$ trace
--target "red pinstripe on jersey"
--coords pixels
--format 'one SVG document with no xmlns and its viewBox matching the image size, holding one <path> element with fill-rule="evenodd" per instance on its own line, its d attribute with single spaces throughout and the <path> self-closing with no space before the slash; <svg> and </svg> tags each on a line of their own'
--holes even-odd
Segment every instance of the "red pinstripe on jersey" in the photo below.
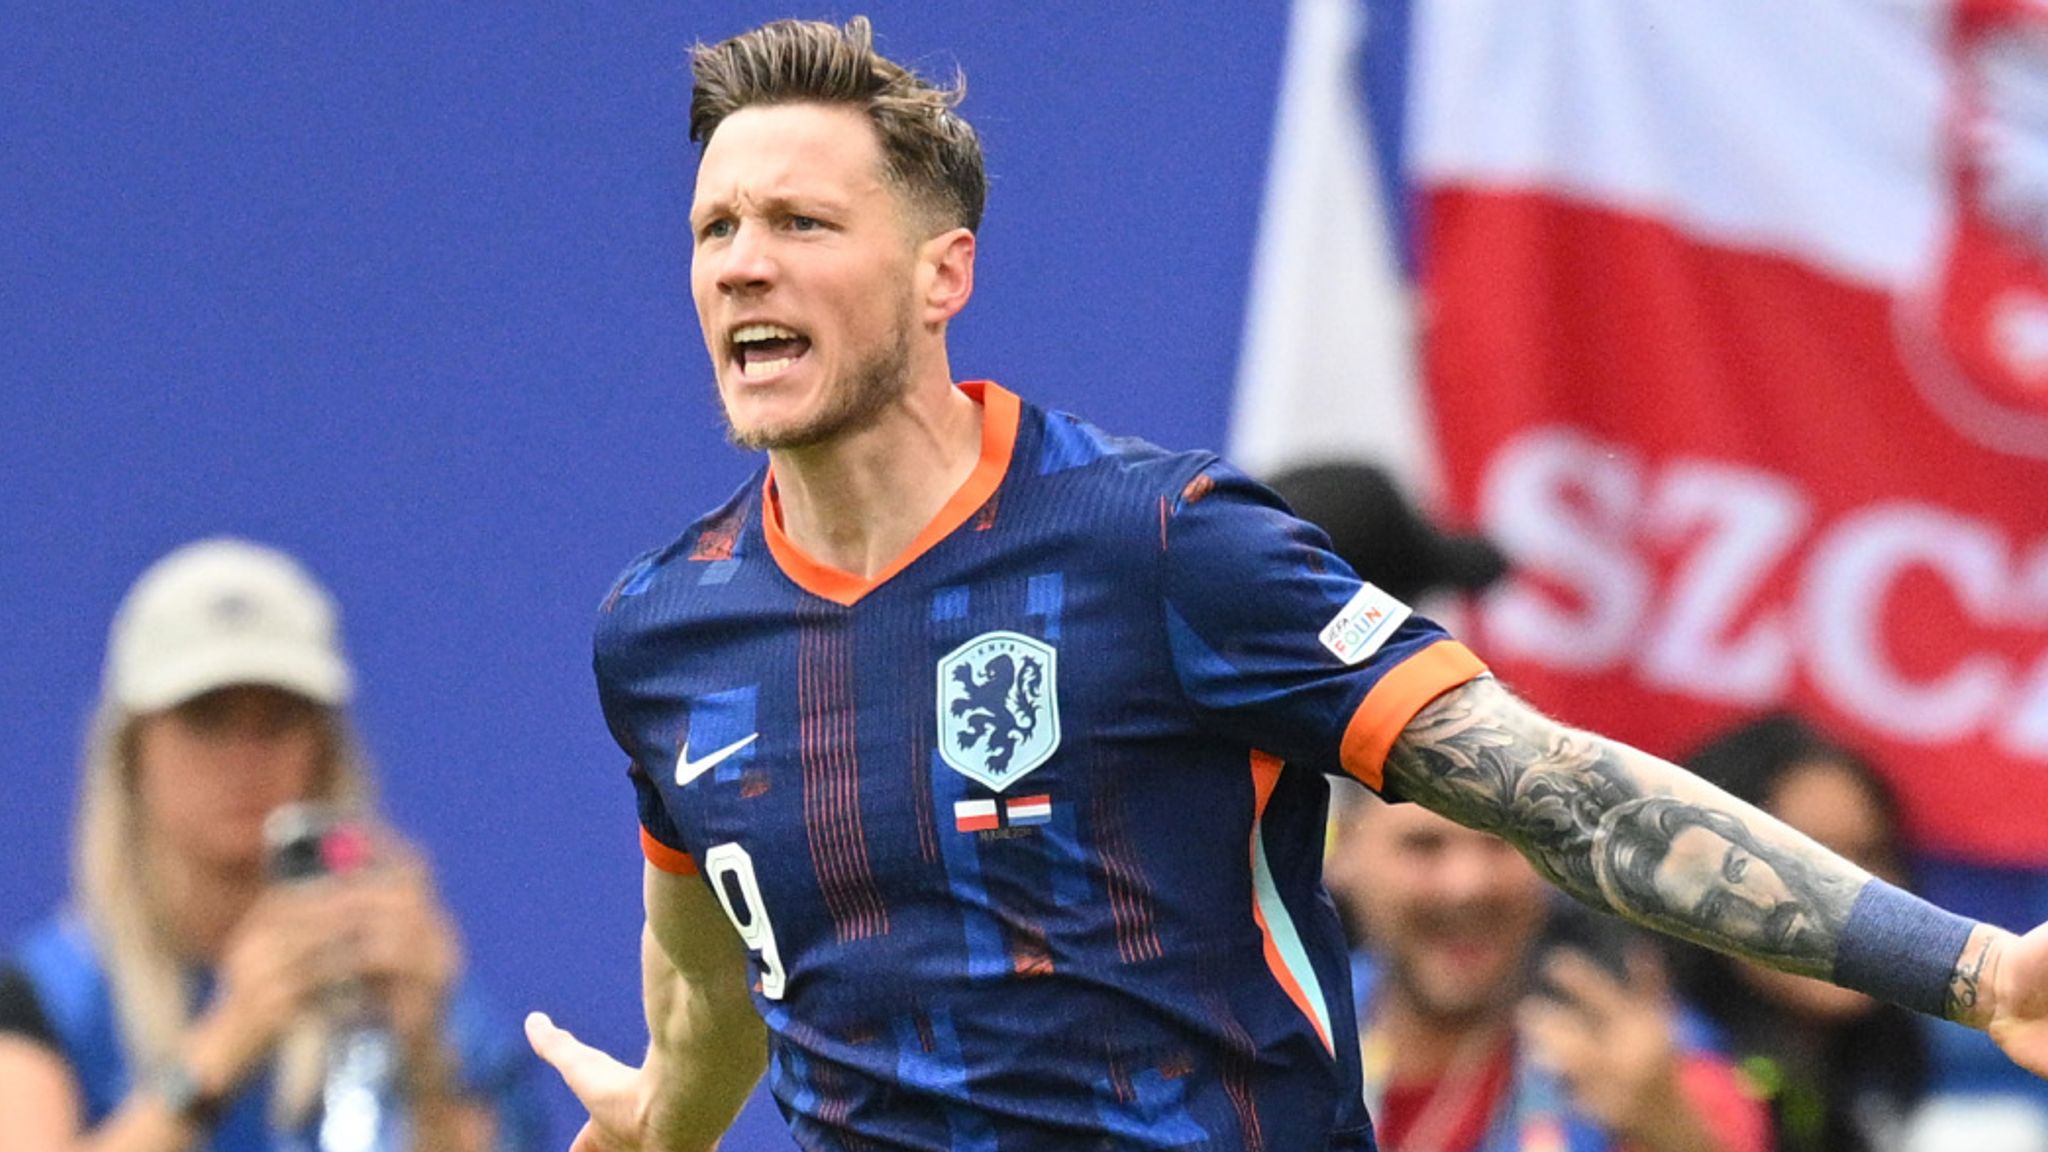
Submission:
<svg viewBox="0 0 2048 1152">
<path fill-rule="evenodd" d="M 1225 1050 L 1221 1059 L 1220 1080 L 1239 1122 L 1243 1152 L 1264 1152 L 1263 1132 L 1250 1081 L 1250 1070 L 1257 1060 L 1257 1045 L 1232 1011 L 1214 983 L 1214 958 L 1206 948 L 1197 952 L 1197 963 L 1202 985 L 1201 1000 L 1208 1013 L 1222 1026 Z"/>
<path fill-rule="evenodd" d="M 853 692 L 853 667 L 847 617 L 840 610 L 812 604 L 803 612 L 799 628 L 798 674 L 799 746 L 803 775 L 804 820 L 815 874 L 840 941 L 863 939 L 888 932 L 888 911 L 874 882 L 862 820 Z"/>
<path fill-rule="evenodd" d="M 918 722 L 911 725 L 909 765 L 913 813 L 917 828 L 920 860 L 927 865 L 939 863 L 941 850 L 935 813 L 931 779 L 931 754 L 928 718 L 918 716 Z"/>
<path fill-rule="evenodd" d="M 1160 959 L 1164 950 L 1155 928 L 1150 886 L 1129 835 L 1120 787 L 1121 773 L 1111 770 L 1100 772 L 1090 807 L 1096 838 L 1096 849 L 1105 877 L 1120 958 L 1125 963 Z"/>
</svg>

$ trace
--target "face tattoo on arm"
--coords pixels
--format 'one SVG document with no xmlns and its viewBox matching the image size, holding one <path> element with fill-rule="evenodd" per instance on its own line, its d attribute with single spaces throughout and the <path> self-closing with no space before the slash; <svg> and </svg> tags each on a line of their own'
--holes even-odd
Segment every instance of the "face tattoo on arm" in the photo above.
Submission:
<svg viewBox="0 0 2048 1152">
<path fill-rule="evenodd" d="M 1556 724 L 1523 704 L 1492 679 L 1480 679 L 1447 693 L 1418 714 L 1388 758 L 1389 791 L 1516 843 L 1546 876 L 1586 903 L 1694 941 L 1800 973 L 1831 976 L 1842 934 L 1868 875 L 1792 832 L 1779 822 L 1673 766 L 1624 746 Z"/>
</svg>

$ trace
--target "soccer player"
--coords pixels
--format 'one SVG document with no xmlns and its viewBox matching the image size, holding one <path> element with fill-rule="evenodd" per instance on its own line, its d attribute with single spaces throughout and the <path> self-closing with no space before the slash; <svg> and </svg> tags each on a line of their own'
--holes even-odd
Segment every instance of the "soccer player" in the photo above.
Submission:
<svg viewBox="0 0 2048 1152">
<path fill-rule="evenodd" d="M 767 453 L 764 469 L 676 540 L 631 564 L 601 606 L 594 659 L 607 721 L 633 764 L 646 858 L 643 985 L 652 1043 L 640 1067 L 617 1063 L 535 1014 L 528 1035 L 590 1111 L 576 1152 L 711 1148 L 764 1068 L 799 1143 L 811 1149 L 1371 1149 L 1343 941 L 1319 879 L 1329 772 L 1503 836 L 1578 898 L 1726 950 L 1985 1027 L 2029 1068 L 2048 1068 L 2048 934 L 2020 939 L 1921 904 L 1669 764 L 1545 719 L 1514 699 L 1465 648 L 1353 573 L 1270 493 L 1206 453 L 1168 453 L 1031 405 L 993 382 L 954 382 L 946 328 L 971 297 L 985 184 L 979 142 L 946 91 L 874 53 L 864 19 L 843 26 L 781 21 L 695 52 L 690 135 L 703 147 L 691 211 L 693 295 L 733 442 Z M 1729 818 L 1770 849 L 1771 884 L 1745 883 L 1752 855 L 1664 821 L 1672 842 L 1650 874 L 1609 861 L 1608 816 L 1654 795 Z"/>
</svg>

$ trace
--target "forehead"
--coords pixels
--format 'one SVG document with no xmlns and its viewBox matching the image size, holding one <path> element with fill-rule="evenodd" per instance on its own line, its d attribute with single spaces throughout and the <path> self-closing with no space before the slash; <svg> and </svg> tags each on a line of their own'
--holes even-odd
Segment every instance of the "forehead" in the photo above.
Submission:
<svg viewBox="0 0 2048 1152">
<path fill-rule="evenodd" d="M 1662 864 L 1667 867 L 1683 861 L 1689 866 L 1703 859 L 1718 859 L 1724 856 L 1733 848 L 1741 847 L 1720 831 L 1700 824 L 1684 824 L 1671 834 L 1668 848 Z"/>
<path fill-rule="evenodd" d="M 1881 822 L 1882 815 L 1871 789 L 1853 769 L 1835 760 L 1818 758 L 1801 761 L 1785 771 L 1772 786 L 1765 800 L 1770 811 L 1798 827 L 1799 821 L 1785 815 L 1789 811 L 1803 817 L 1822 814 L 1845 815 Z"/>
<path fill-rule="evenodd" d="M 1387 803 L 1376 801 L 1361 801 L 1357 830 L 1375 843 L 1389 847 L 1422 841 L 1440 844 L 1499 844 L 1496 838 L 1461 825 L 1435 812 L 1412 803 Z"/>
<path fill-rule="evenodd" d="M 874 127 L 863 113 L 850 107 L 807 104 L 753 106 L 732 114 L 720 124 L 704 148 L 697 174 L 693 210 L 759 201 L 815 198 L 852 199 L 888 194 L 881 146 Z"/>
<path fill-rule="evenodd" d="M 1795 766 L 1782 775 L 1767 798 L 1769 810 L 1787 823 L 1837 851 L 1886 851 L 1893 834 L 1886 815 L 1868 784 L 1852 769 L 1831 760 L 1811 760 Z"/>
</svg>

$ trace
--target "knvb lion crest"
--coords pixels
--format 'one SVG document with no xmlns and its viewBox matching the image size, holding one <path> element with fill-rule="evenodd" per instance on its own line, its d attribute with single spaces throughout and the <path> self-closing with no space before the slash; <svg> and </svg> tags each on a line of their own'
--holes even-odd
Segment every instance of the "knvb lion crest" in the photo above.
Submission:
<svg viewBox="0 0 2048 1152">
<path fill-rule="evenodd" d="M 1049 759 L 1060 743 L 1056 685 L 1058 653 L 1050 644 L 1010 631 L 992 631 L 973 638 L 942 659 L 937 666 L 937 704 L 940 754 L 948 765 L 999 793 Z"/>
</svg>

